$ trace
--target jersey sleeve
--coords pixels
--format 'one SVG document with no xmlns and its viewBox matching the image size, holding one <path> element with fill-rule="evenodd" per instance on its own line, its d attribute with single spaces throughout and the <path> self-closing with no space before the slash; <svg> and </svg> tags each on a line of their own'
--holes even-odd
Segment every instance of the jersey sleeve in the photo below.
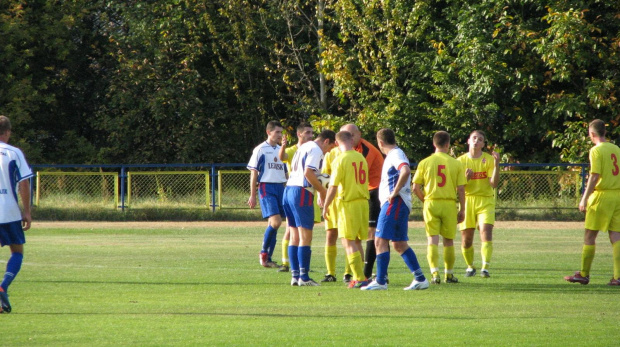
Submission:
<svg viewBox="0 0 620 347">
<path fill-rule="evenodd" d="M 457 186 L 463 186 L 467 184 L 467 179 L 465 173 L 465 166 L 461 161 L 457 160 L 456 160 L 456 164 L 458 167 L 457 182 Z"/>
<path fill-rule="evenodd" d="M 19 159 L 17 164 L 18 166 L 18 172 L 19 176 L 17 180 L 19 182 L 29 178 L 33 176 L 33 174 L 21 150 L 17 150 L 18 157 Z"/>
<path fill-rule="evenodd" d="M 323 154 L 320 148 L 316 147 L 309 152 L 308 155 L 306 163 L 306 168 L 310 168 L 316 172 L 320 171 L 323 158 Z"/>
<path fill-rule="evenodd" d="M 260 156 L 260 152 L 259 148 L 255 148 L 249 161 L 247 167 L 248 170 L 255 170 L 259 171 L 259 162 L 262 156 L 261 154 Z"/>
<path fill-rule="evenodd" d="M 424 178 L 423 174 L 424 174 L 425 161 L 424 160 L 419 163 L 414 175 L 413 180 L 414 183 L 416 184 L 423 185 L 424 183 Z"/>
<path fill-rule="evenodd" d="M 285 163 L 290 165 L 290 164 L 297 149 L 297 147 L 291 146 L 287 148 L 286 147 L 285 152 L 287 156 L 287 160 L 283 162 L 285 162 Z"/>
<path fill-rule="evenodd" d="M 341 184 L 342 178 L 341 162 L 341 160 L 339 160 L 335 159 L 331 165 L 330 187 L 331 186 L 336 186 Z M 325 165 L 328 165 L 327 161 Z"/>
<path fill-rule="evenodd" d="M 589 157 L 591 165 L 591 173 L 600 174 L 601 174 L 602 170 L 602 162 L 600 154 L 599 149 L 595 147 L 590 150 L 590 152 Z"/>
</svg>

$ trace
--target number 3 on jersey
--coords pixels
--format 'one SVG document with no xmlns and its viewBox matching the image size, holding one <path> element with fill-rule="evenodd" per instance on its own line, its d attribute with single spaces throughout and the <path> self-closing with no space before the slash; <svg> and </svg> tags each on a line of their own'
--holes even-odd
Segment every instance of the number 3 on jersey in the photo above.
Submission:
<svg viewBox="0 0 620 347">
<path fill-rule="evenodd" d="M 615 176 L 617 176 L 619 172 L 620 174 L 620 169 L 617 162 L 618 160 L 616 154 L 612 153 L 611 155 L 611 159 L 613 164 L 612 174 Z"/>
<path fill-rule="evenodd" d="M 438 187 L 442 187 L 445 186 L 446 182 L 446 176 L 444 172 L 443 172 L 446 168 L 446 166 L 444 165 L 438 165 L 438 170 L 437 174 L 440 178 L 441 179 L 437 184 Z"/>
<path fill-rule="evenodd" d="M 357 166 L 358 163 L 354 162 L 352 164 L 354 168 L 355 175 L 357 183 L 364 184 L 366 181 L 366 171 L 365 171 L 363 166 L 363 162 L 359 162 L 359 169 Z"/>
</svg>

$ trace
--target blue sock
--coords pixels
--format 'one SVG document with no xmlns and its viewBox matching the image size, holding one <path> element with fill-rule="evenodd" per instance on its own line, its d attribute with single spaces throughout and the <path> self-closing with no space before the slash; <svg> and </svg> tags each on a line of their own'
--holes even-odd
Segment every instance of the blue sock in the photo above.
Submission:
<svg viewBox="0 0 620 347">
<path fill-rule="evenodd" d="M 293 278 L 299 278 L 300 275 L 298 257 L 298 246 L 289 245 L 288 250 L 289 254 L 289 258 L 290 268 L 292 275 Z"/>
<path fill-rule="evenodd" d="M 7 263 L 6 272 L 3 280 L 0 286 L 6 293 L 8 288 L 13 280 L 17 275 L 21 268 L 22 263 L 23 259 L 23 254 L 19 253 L 12 253 L 11 257 Z"/>
<path fill-rule="evenodd" d="M 272 256 L 274 252 L 276 246 L 277 240 L 277 229 L 274 229 L 272 233 L 271 237 L 269 241 L 269 253 L 268 251 L 269 258 L 268 256 L 269 261 L 272 261 Z"/>
<path fill-rule="evenodd" d="M 388 251 L 383 253 L 379 254 L 376 255 L 376 259 L 377 271 L 376 279 L 377 283 L 381 284 L 382 285 L 386 284 L 386 279 L 388 267 L 390 260 L 390 252 Z"/>
<path fill-rule="evenodd" d="M 311 254 L 311 250 L 310 246 L 300 246 L 298 255 L 299 261 L 300 273 L 300 277 L 303 281 L 307 281 L 311 279 L 310 278 L 308 274 L 310 264 Z"/>
<path fill-rule="evenodd" d="M 405 252 L 401 254 L 401 255 L 411 272 L 415 275 L 415 279 L 420 282 L 424 281 L 425 278 L 421 269 L 416 255 L 412 249 L 408 248 Z"/>
<path fill-rule="evenodd" d="M 265 231 L 262 246 L 261 253 L 269 253 L 269 249 L 271 240 L 272 234 L 275 231 L 269 224 Z"/>
</svg>

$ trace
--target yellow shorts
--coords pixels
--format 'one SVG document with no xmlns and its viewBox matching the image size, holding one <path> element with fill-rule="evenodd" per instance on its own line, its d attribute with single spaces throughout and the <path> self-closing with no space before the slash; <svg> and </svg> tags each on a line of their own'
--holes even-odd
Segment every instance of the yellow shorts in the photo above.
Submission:
<svg viewBox="0 0 620 347">
<path fill-rule="evenodd" d="M 620 232 L 620 191 L 595 191 L 588 197 L 585 222 L 585 229 L 603 231 L 615 231 Z"/>
<path fill-rule="evenodd" d="M 465 217 L 463 222 L 459 224 L 459 230 L 474 229 L 482 224 L 487 224 L 494 225 L 495 219 L 495 197 L 472 196 L 466 196 Z"/>
<path fill-rule="evenodd" d="M 328 217 L 325 221 L 325 229 L 328 230 L 333 229 L 337 229 L 338 227 L 337 221 L 338 211 L 338 206 L 340 202 L 338 199 L 334 199 L 330 205 L 329 208 L 329 212 Z"/>
<path fill-rule="evenodd" d="M 440 235 L 445 238 L 453 240 L 456 234 L 457 222 L 457 212 L 456 202 L 453 200 L 424 200 L 423 215 L 425 223 L 425 227 L 427 236 L 431 236 Z"/>
<path fill-rule="evenodd" d="M 368 235 L 369 211 L 369 207 L 368 200 L 364 199 L 358 199 L 360 200 L 348 201 L 342 201 L 337 205 L 338 211 L 337 217 L 338 227 L 338 238 L 345 238 L 349 240 L 366 240 Z"/>
</svg>

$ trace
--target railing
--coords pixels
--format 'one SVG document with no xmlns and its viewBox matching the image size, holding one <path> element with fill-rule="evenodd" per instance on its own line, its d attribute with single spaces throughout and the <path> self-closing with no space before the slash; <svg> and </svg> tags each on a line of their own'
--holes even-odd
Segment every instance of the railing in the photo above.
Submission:
<svg viewBox="0 0 620 347">
<path fill-rule="evenodd" d="M 247 200 L 249 196 L 249 173 L 244 163 L 226 163 L 222 164 L 149 164 L 127 165 L 32 165 L 36 176 L 31 180 L 35 206 L 72 207 L 76 206 L 120 209 L 161 208 L 178 208 L 231 209 L 247 209 Z M 588 164 L 501 164 L 500 181 L 496 190 L 497 209 L 575 209 L 586 184 Z M 414 198 L 413 208 L 421 208 L 421 204 Z"/>
</svg>

